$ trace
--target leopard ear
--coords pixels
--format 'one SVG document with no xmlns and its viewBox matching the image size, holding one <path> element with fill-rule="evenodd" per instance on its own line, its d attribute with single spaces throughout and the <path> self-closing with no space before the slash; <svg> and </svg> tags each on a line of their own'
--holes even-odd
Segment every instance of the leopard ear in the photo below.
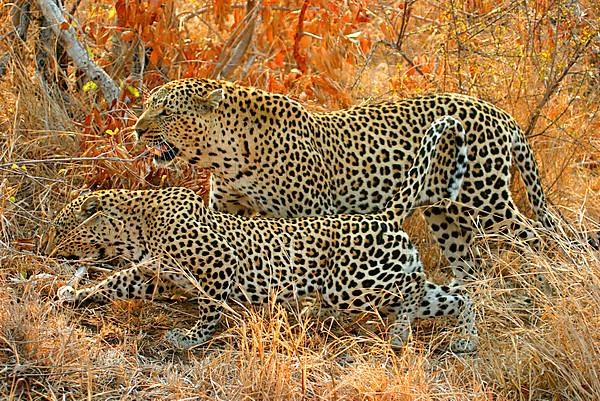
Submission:
<svg viewBox="0 0 600 401">
<path fill-rule="evenodd" d="M 81 204 L 79 212 L 79 217 L 82 222 L 86 220 L 98 212 L 100 205 L 99 199 L 96 195 L 91 195 Z"/>
<path fill-rule="evenodd" d="M 200 112 L 207 113 L 215 110 L 220 105 L 224 98 L 224 93 L 223 89 L 219 88 L 211 92 L 205 97 L 195 96 L 194 100 L 196 107 Z"/>
<path fill-rule="evenodd" d="M 72 201 L 78 198 L 78 197 L 87 195 L 91 193 L 92 191 L 88 188 L 82 188 L 80 189 L 75 189 L 69 192 L 68 197 L 70 202 L 71 201 Z"/>
</svg>

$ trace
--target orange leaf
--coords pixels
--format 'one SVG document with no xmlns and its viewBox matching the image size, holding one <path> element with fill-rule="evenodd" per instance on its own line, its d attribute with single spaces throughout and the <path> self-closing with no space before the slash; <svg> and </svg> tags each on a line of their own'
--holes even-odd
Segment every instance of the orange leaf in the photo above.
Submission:
<svg viewBox="0 0 600 401">
<path fill-rule="evenodd" d="M 150 0 L 149 3 L 149 11 L 155 13 L 160 9 L 163 2 L 160 0 Z"/>
<path fill-rule="evenodd" d="M 297 28 L 294 36 L 293 55 L 299 70 L 303 73 L 307 73 L 307 64 L 306 55 L 300 52 L 300 43 L 304 29 L 304 18 L 310 2 L 310 0 L 304 0 L 302 7 L 300 11 L 298 19 Z"/>
<path fill-rule="evenodd" d="M 279 68 L 283 68 L 284 67 L 286 55 L 284 51 L 279 51 L 275 56 L 273 60 L 273 64 L 277 67 Z"/>
<path fill-rule="evenodd" d="M 127 14 L 127 5 L 125 0 L 117 0 L 115 4 L 115 8 L 118 18 L 117 20 L 121 25 Z"/>
<path fill-rule="evenodd" d="M 363 53 L 364 54 L 368 54 L 371 48 L 372 41 L 369 39 L 361 37 L 362 38 L 359 38 L 360 47 Z"/>
<path fill-rule="evenodd" d="M 126 42 L 129 42 L 133 40 L 135 35 L 133 31 L 127 30 L 128 31 L 124 31 L 121 36 L 122 40 Z"/>
<path fill-rule="evenodd" d="M 357 12 L 356 16 L 355 17 L 355 21 L 358 23 L 364 23 L 369 22 L 371 18 L 369 16 L 367 13 L 367 11 L 361 7 L 360 7 Z"/>
<path fill-rule="evenodd" d="M 161 52 L 160 50 L 155 48 L 150 55 L 149 59 L 152 64 L 156 66 L 157 66 L 160 60 L 161 56 Z"/>
<path fill-rule="evenodd" d="M 67 30 L 69 28 L 70 24 L 68 22 L 64 21 L 59 25 L 59 26 L 61 30 Z"/>
<path fill-rule="evenodd" d="M 275 77 L 271 76 L 269 76 L 268 80 L 268 84 L 267 86 L 268 90 L 272 92 L 284 93 L 287 91 L 286 90 L 285 86 L 278 82 Z"/>
</svg>

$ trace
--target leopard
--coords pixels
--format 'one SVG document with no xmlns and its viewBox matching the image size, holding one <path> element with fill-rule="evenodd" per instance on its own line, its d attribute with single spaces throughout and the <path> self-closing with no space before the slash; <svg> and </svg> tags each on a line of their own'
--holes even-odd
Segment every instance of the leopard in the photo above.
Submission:
<svg viewBox="0 0 600 401">
<path fill-rule="evenodd" d="M 444 202 L 445 182 L 454 173 L 451 168 L 456 152 L 455 137 L 444 136 L 425 182 L 425 190 L 420 193 L 414 205 L 427 207 L 423 211 L 426 222 L 458 280 L 473 278 L 481 269 L 481 260 L 476 243 L 479 234 L 502 234 L 539 249 L 542 243 L 539 233 L 557 230 L 561 217 L 550 210 L 542 185 L 538 165 L 522 129 L 508 113 L 486 101 L 458 93 L 428 94 L 411 98 L 361 104 L 342 110 L 323 112 L 311 111 L 290 97 L 226 81 L 197 78 L 187 78 L 169 82 L 154 89 L 144 103 L 144 109 L 133 127 L 134 135 L 151 150 L 157 163 L 165 164 L 177 157 L 200 169 L 211 171 L 209 207 L 235 214 L 289 217 L 351 213 L 363 214 L 381 210 L 404 184 L 403 177 L 414 161 L 421 141 L 432 123 L 443 116 L 450 116 L 461 122 L 467 132 L 468 162 L 466 175 L 458 198 L 453 202 Z M 529 218 L 518 209 L 511 194 L 511 168 L 514 161 L 521 174 L 535 219 Z"/>
<path fill-rule="evenodd" d="M 45 251 L 49 256 L 73 260 L 97 261 L 118 258 L 132 264 L 115 271 L 99 283 L 76 289 L 72 286 L 64 286 L 58 291 L 60 300 L 81 305 L 91 302 L 107 302 L 119 299 L 147 299 L 177 291 L 198 296 L 199 318 L 192 328 L 172 328 L 164 336 L 173 347 L 188 349 L 210 340 L 228 301 L 264 305 L 274 296 L 277 301 L 287 303 L 312 295 L 317 296 L 326 308 L 353 313 L 375 312 L 392 322 L 388 331 L 390 344 L 398 348 L 407 342 L 414 319 L 447 316 L 457 319 L 459 338 L 450 343 L 450 350 L 456 352 L 476 351 L 477 333 L 473 303 L 465 287 L 457 283 L 442 285 L 427 280 L 418 251 L 401 227 L 424 186 L 424 178 L 433 163 L 436 146 L 444 133 L 453 133 L 458 150 L 453 169 L 455 173 L 447 179 L 445 195 L 450 199 L 456 199 L 466 171 L 467 153 L 464 127 L 453 117 L 444 117 L 435 121 L 428 130 L 405 180 L 406 184 L 380 212 L 366 214 L 338 214 L 326 216 L 306 216 L 292 218 L 236 215 L 207 207 L 202 197 L 190 189 L 182 187 L 140 190 L 108 189 L 81 195 L 63 208 L 56 216 L 48 232 Z"/>
</svg>

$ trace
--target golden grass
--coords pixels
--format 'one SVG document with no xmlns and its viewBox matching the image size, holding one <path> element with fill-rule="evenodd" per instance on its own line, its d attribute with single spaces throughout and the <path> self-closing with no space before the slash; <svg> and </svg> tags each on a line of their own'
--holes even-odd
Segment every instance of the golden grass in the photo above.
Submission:
<svg viewBox="0 0 600 401">
<path fill-rule="evenodd" d="M 286 308 L 276 304 L 260 308 L 233 307 L 211 343 L 188 352 L 172 351 L 162 339 L 165 329 L 194 321 L 194 302 L 117 302 L 106 306 L 72 310 L 54 301 L 55 290 L 72 276 L 73 270 L 40 256 L 35 248 L 49 221 L 50 215 L 68 200 L 71 192 L 87 185 L 101 173 L 111 172 L 104 186 L 146 186 L 143 175 L 151 171 L 156 183 L 200 185 L 190 174 L 151 170 L 151 165 L 107 164 L 86 162 L 9 165 L 16 161 L 83 156 L 81 128 L 75 123 L 88 113 L 89 103 L 84 96 L 60 97 L 43 89 L 28 66 L 16 65 L 0 83 L 0 308 L 0 400 L 103 400 L 214 400 L 591 400 L 600 399 L 600 255 L 591 249 L 573 249 L 561 236 L 548 236 L 545 249 L 537 252 L 511 240 L 483 237 L 480 242 L 485 268 L 471 288 L 477 312 L 480 343 L 477 355 L 452 355 L 444 350 L 453 335 L 452 325 L 442 321 L 419 322 L 409 345 L 397 352 L 379 338 L 385 328 L 374 316 L 361 320 L 328 318 L 312 304 Z M 501 52 L 516 43 L 518 23 L 525 15 L 521 9 L 501 9 L 516 30 L 485 27 L 490 15 L 479 16 L 467 6 L 487 8 L 492 2 L 461 2 L 471 14 L 463 14 L 434 2 L 416 2 L 407 36 L 403 50 L 411 54 L 435 54 L 446 68 L 440 73 L 407 79 L 407 68 L 396 53 L 380 49 L 354 66 L 343 61 L 344 39 L 337 38 L 330 57 L 319 58 L 320 80 L 341 89 L 349 100 L 407 95 L 427 90 L 459 90 L 492 99 L 526 126 L 545 90 L 543 48 L 536 47 L 534 38 L 525 38 L 530 54 L 516 61 Z M 585 56 L 543 109 L 532 142 L 541 167 L 546 193 L 577 228 L 598 231 L 600 211 L 598 164 L 598 92 L 591 77 L 594 58 Z M 443 258 L 418 214 L 407 221 L 407 228 L 420 249 L 429 273 L 437 282 L 449 279 Z M 339 106 L 343 101 L 331 95 L 332 87 L 315 84 L 314 78 L 303 77 L 289 87 L 290 94 L 324 108 Z M 383 14 L 391 10 L 377 1 L 369 30 L 377 33 Z M 524 211 L 528 209 L 522 186 L 516 181 L 513 194 Z M 425 21 L 447 12 L 446 21 L 431 31 Z M 245 81 L 260 85 L 266 82 L 256 70 Z M 570 42 L 555 50 L 568 59 Z M 452 41 L 464 41 L 460 54 L 452 51 Z M 541 287 L 535 278 L 541 272 L 548 283 Z M 105 138 L 87 138 L 110 148 Z M 192 35 L 209 35 L 200 26 Z M 305 89 L 314 83 L 315 90 L 308 96 Z M 487 36 L 467 35 L 480 29 Z M 557 66 L 565 62 L 557 55 Z"/>
<path fill-rule="evenodd" d="M 477 306 L 480 347 L 476 355 L 457 356 L 445 352 L 450 326 L 442 322 L 423 322 L 416 327 L 413 341 L 400 351 L 396 351 L 374 334 L 344 322 L 341 326 L 306 309 L 285 309 L 278 304 L 252 310 L 237 308 L 227 313 L 227 322 L 209 345 L 187 352 L 174 352 L 162 340 L 161 333 L 172 324 L 180 325 L 193 319 L 194 303 L 179 305 L 138 302 L 119 302 L 108 306 L 77 310 L 64 308 L 50 298 L 58 284 L 53 279 L 17 280 L 18 272 L 49 264 L 41 258 L 20 259 L 13 254 L 3 258 L 0 316 L 1 357 L 4 380 L 0 392 L 7 399 L 33 398 L 46 399 L 80 399 L 92 395 L 94 399 L 247 399 L 405 400 L 426 399 L 551 399 L 592 400 L 600 395 L 599 365 L 600 271 L 597 255 L 578 252 L 550 257 L 526 251 L 515 251 L 496 256 L 491 270 L 503 270 L 505 275 L 484 275 L 471 289 Z M 546 276 L 554 294 L 545 294 L 528 279 L 527 269 L 512 270 L 515 257 L 520 265 L 530 265 Z"/>
</svg>

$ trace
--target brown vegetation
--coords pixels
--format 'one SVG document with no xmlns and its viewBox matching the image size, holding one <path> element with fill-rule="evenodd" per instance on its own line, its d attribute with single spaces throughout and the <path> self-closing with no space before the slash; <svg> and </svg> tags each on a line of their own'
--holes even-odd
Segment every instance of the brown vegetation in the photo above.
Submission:
<svg viewBox="0 0 600 401">
<path fill-rule="evenodd" d="M 45 26 L 35 2 L 31 2 L 29 23 L 23 24 L 24 1 L 2 5 L 0 11 L 0 266 L 0 398 L 9 400 L 152 399 L 491 400 L 600 400 L 600 264 L 598 251 L 571 248 L 560 235 L 552 236 L 541 253 L 501 238 L 480 238 L 486 268 L 472 287 L 481 338 L 478 355 L 455 356 L 444 351 L 451 327 L 440 322 L 420 322 L 413 339 L 402 351 L 394 351 L 378 336 L 384 328 L 373 316 L 359 321 L 335 321 L 310 303 L 285 309 L 277 305 L 255 309 L 233 307 L 221 329 L 207 346 L 183 353 L 171 350 L 161 338 L 166 329 L 194 319 L 194 303 L 117 302 L 107 306 L 73 310 L 54 301 L 55 290 L 73 275 L 73 268 L 41 256 L 36 247 L 53 213 L 81 188 L 132 188 L 183 185 L 205 192 L 206 175 L 186 168 L 156 168 L 133 142 L 129 130 L 148 91 L 170 79 L 190 76 L 221 77 L 292 96 L 316 110 L 339 108 L 370 99 L 402 97 L 430 91 L 456 91 L 482 97 L 512 113 L 529 135 L 542 169 L 545 190 L 556 207 L 580 230 L 599 230 L 600 96 L 600 10 L 596 1 L 380 1 L 376 0 L 326 1 L 129 1 L 67 1 L 68 21 L 94 61 L 112 77 L 122 92 L 117 103 L 107 104 L 98 89 L 71 63 L 59 43 Z M 445 263 L 418 215 L 406 225 L 421 250 L 429 273 L 438 280 L 448 279 Z M 529 208 L 518 178 L 513 189 L 522 211 Z M 539 287 L 532 278 L 542 272 L 549 284 Z"/>
</svg>

